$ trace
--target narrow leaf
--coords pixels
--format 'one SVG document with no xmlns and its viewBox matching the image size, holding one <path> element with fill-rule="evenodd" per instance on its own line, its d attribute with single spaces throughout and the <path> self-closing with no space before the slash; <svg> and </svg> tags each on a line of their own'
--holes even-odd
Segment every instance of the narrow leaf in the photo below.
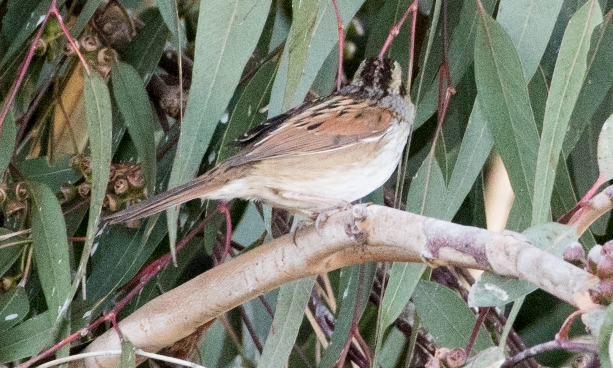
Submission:
<svg viewBox="0 0 613 368">
<path fill-rule="evenodd" d="M 450 348 L 465 348 L 468 342 L 473 328 L 476 322 L 476 318 L 474 314 L 466 305 L 464 301 L 455 292 L 444 286 L 433 282 L 421 280 L 418 284 L 413 297 L 415 303 L 415 307 L 423 325 L 433 337 L 434 343 L 438 346 L 442 346 Z M 475 351 L 480 351 L 494 345 L 483 328 L 479 332 L 474 345 Z"/>
<path fill-rule="evenodd" d="M 136 356 L 133 344 L 127 339 L 123 339 L 121 343 L 122 351 L 120 358 L 115 368 L 132 368 L 136 366 Z"/>
<path fill-rule="evenodd" d="M 52 319 L 61 318 L 71 301 L 70 286 L 71 279 L 67 240 L 66 235 L 66 228 L 61 208 L 55 195 L 46 185 L 36 182 L 29 182 L 32 201 L 32 235 L 34 250 L 34 255 L 41 284 Z"/>
<path fill-rule="evenodd" d="M 50 310 L 33 317 L 0 335 L 0 362 L 4 363 L 36 355 L 43 349 L 52 345 L 55 341 L 56 333 L 55 320 Z"/>
<path fill-rule="evenodd" d="M 598 337 L 598 356 L 603 368 L 604 367 L 611 368 L 613 365 L 613 345 L 612 341 L 613 327 L 613 304 L 610 304 L 607 308 L 605 317 L 599 332 Z"/>
<path fill-rule="evenodd" d="M 496 149 L 505 164 L 517 201 L 523 207 L 531 207 L 534 178 L 534 171 L 538 147 L 538 134 L 531 107 L 520 61 L 511 40 L 502 27 L 487 14 L 481 12 L 475 42 L 475 78 L 478 91 L 478 101 L 484 116 L 487 120 L 495 142 Z"/>
<path fill-rule="evenodd" d="M 341 270 L 338 295 L 341 296 L 339 309 L 334 324 L 334 330 L 329 345 L 326 349 L 320 362 L 317 368 L 330 368 L 335 367 L 340 355 L 344 348 L 347 340 L 351 338 L 350 336 L 356 309 L 359 308 L 357 312 L 358 321 L 361 317 L 368 300 L 369 296 L 368 290 L 371 290 L 375 276 L 377 267 L 377 263 L 367 263 L 362 265 L 354 265 L 346 267 Z M 360 284 L 360 272 L 363 276 L 363 280 Z"/>
<path fill-rule="evenodd" d="M 601 130 L 598 143 L 597 151 L 599 171 L 603 181 L 607 181 L 613 178 L 613 115 L 611 115 L 605 122 Z"/>
<path fill-rule="evenodd" d="M 548 221 L 551 197 L 557 164 L 568 125 L 569 120 L 583 82 L 587 65 L 587 55 L 590 48 L 591 35 L 595 27 L 603 21 L 598 1 L 593 0 L 586 3 L 573 17 L 568 24 L 561 45 L 552 80 L 545 111 L 541 141 L 538 154 L 534 185 L 534 202 L 532 216 L 534 224 Z"/>
<path fill-rule="evenodd" d="M 281 368 L 285 366 L 290 353 L 296 339 L 297 334 L 304 315 L 304 311 L 307 305 L 315 279 L 314 277 L 309 277 L 286 284 L 281 286 L 278 297 L 274 320 L 261 357 L 258 363 L 258 367 L 273 368 L 277 367 Z"/>
<path fill-rule="evenodd" d="M 52 191 L 57 192 L 58 193 L 63 183 L 73 183 L 82 178 L 82 174 L 70 166 L 71 156 L 65 155 L 56 159 L 54 163 L 49 163 L 46 157 L 42 157 L 33 159 L 20 161 L 17 165 L 20 171 L 24 177 L 31 181 L 35 181 L 43 183 L 50 187 Z"/>
<path fill-rule="evenodd" d="M 476 2 L 472 1 L 463 1 L 459 22 L 453 32 L 453 38 L 449 46 L 449 73 L 454 84 L 458 84 L 473 61 L 474 56 L 472 52 L 474 45 L 477 28 L 476 26 L 479 20 L 477 9 Z M 438 89 L 439 76 L 437 71 L 436 76 L 429 81 L 424 81 L 429 83 L 426 90 L 421 93 L 423 97 L 418 101 L 417 108 L 417 114 L 414 127 L 416 129 L 422 125 L 438 108 Z M 493 0 L 482 1 L 485 10 L 491 14 L 493 11 L 497 1 Z"/>
<path fill-rule="evenodd" d="M 446 210 L 446 205 L 447 189 L 442 172 L 436 160 L 430 153 L 422 164 L 412 181 L 408 196 L 407 205 L 409 211 L 428 216 L 439 218 Z"/>
<path fill-rule="evenodd" d="M 173 35 L 173 42 L 175 47 L 180 48 L 180 34 L 178 10 L 176 0 L 162 0 L 156 2 L 163 19 L 167 27 Z"/>
<path fill-rule="evenodd" d="M 224 2 L 207 0 L 200 3 L 193 73 L 192 79 L 199 82 L 192 84 L 173 167 L 168 186 L 171 188 L 186 182 L 192 178 L 208 146 L 216 126 L 234 92 L 246 63 L 255 47 L 265 23 L 271 0 L 257 1 L 242 1 L 236 0 Z M 176 208 L 168 211 L 168 226 L 171 243 L 176 241 L 178 212 Z"/>
<path fill-rule="evenodd" d="M 0 172 L 4 172 L 8 166 L 13 154 L 15 144 L 16 134 L 16 129 L 13 110 L 10 109 L 0 129 Z"/>
<path fill-rule="evenodd" d="M 233 141 L 251 128 L 263 122 L 266 118 L 265 113 L 261 111 L 268 103 L 273 83 L 277 65 L 274 60 L 270 60 L 261 66 L 257 72 L 249 82 L 241 94 L 229 120 L 222 141 L 222 146 L 218 154 L 217 162 L 220 162 L 237 153 L 240 148 L 232 144 Z"/>
<path fill-rule="evenodd" d="M 0 242 L 0 277 L 3 276 L 6 271 L 10 269 L 13 264 L 17 259 L 28 242 L 24 236 L 9 236 L 8 238 Z M 12 233 L 11 231 L 5 228 L 0 228 L 0 235 L 5 236 Z"/>
<path fill-rule="evenodd" d="M 588 126 L 597 110 L 607 95 L 607 91 L 613 86 L 613 22 L 611 21 L 613 17 L 613 10 L 606 15 L 601 26 L 596 28 L 590 43 L 590 51 L 588 55 L 588 70 L 569 123 L 568 130 L 563 143 L 563 151 L 566 158 L 571 152 L 582 135 L 583 130 Z"/>
<path fill-rule="evenodd" d="M 499 5 L 498 13 L 496 19 L 505 30 L 514 44 L 520 58 L 525 80 L 529 81 L 534 74 L 544 53 L 550 38 L 564 0 L 552 0 L 548 1 L 530 0 L 502 0 Z"/>
<path fill-rule="evenodd" d="M 142 169 L 144 174 L 146 186 L 151 194 L 155 188 L 157 166 L 156 161 L 156 155 L 154 135 L 155 128 L 153 114 L 151 110 L 147 93 L 145 90 L 143 81 L 136 70 L 131 66 L 122 62 L 113 65 L 111 71 L 113 91 L 113 96 L 123 117 L 129 133 L 135 145 L 142 163 Z"/>
<path fill-rule="evenodd" d="M 293 20 L 287 42 L 273 87 L 269 110 L 269 116 L 275 116 L 292 107 L 301 104 L 316 77 L 319 70 L 338 40 L 337 31 L 337 23 L 332 3 L 326 0 L 310 1 L 303 1 L 293 0 Z M 338 2 L 339 8 L 343 21 L 346 27 L 365 0 Z"/>
<path fill-rule="evenodd" d="M 471 189 L 494 145 L 494 141 L 486 121 L 480 109 L 479 100 L 475 100 L 473 107 L 460 148 L 459 152 L 448 187 L 447 202 L 445 214 L 443 218 L 447 220 L 451 220 L 458 210 Z"/>
<path fill-rule="evenodd" d="M 121 59 L 135 68 L 146 84 L 158 66 L 163 51 L 166 44 L 166 40 L 169 32 L 158 9 L 156 8 L 149 8 L 140 13 L 139 18 L 146 24 L 132 40 L 121 54 Z"/>
<path fill-rule="evenodd" d="M 92 73 L 91 76 L 84 72 L 84 96 L 91 155 L 92 184 L 91 188 L 88 224 L 85 244 L 71 292 L 73 296 L 85 273 L 88 260 L 93 247 L 95 235 L 98 231 L 98 227 L 102 205 L 109 177 L 112 148 L 112 127 L 111 104 L 108 88 L 100 76 L 96 73 Z"/>
<path fill-rule="evenodd" d="M 4 331 L 7 330 L 25 318 L 29 311 L 29 302 L 25 288 L 18 286 L 14 289 L 9 291 L 4 294 L 0 294 L 0 331 Z"/>
</svg>

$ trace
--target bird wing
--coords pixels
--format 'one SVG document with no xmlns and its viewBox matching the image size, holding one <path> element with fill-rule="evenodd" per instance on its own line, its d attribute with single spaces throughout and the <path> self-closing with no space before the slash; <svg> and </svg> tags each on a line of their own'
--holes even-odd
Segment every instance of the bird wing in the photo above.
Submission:
<svg viewBox="0 0 613 368">
<path fill-rule="evenodd" d="M 291 114 L 283 114 L 282 119 L 274 118 L 262 124 L 260 128 L 253 128 L 258 133 L 250 135 L 251 143 L 235 157 L 235 164 L 240 164 L 267 159 L 305 155 L 335 150 L 350 146 L 362 140 L 376 139 L 386 133 L 393 119 L 393 112 L 367 99 L 356 99 L 341 95 L 333 95 L 328 98 L 320 100 L 306 108 L 295 111 L 290 110 Z M 249 136 L 248 132 L 245 137 Z"/>
</svg>

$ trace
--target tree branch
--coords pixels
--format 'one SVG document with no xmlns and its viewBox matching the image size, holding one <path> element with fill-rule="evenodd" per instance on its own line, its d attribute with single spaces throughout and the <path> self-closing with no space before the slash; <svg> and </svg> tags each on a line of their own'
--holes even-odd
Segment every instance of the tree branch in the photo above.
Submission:
<svg viewBox="0 0 613 368">
<path fill-rule="evenodd" d="M 531 245 L 521 234 L 509 232 L 497 233 L 478 228 L 459 225 L 377 205 L 356 205 L 352 209 L 330 216 L 317 232 L 312 225 L 295 233 L 283 236 L 216 267 L 151 301 L 119 323 L 122 333 L 137 348 L 154 352 L 192 333 L 196 328 L 223 313 L 285 283 L 302 278 L 325 273 L 348 265 L 365 262 L 426 262 L 432 266 L 455 266 L 488 270 L 501 275 L 516 277 L 529 281 L 559 298 L 584 310 L 596 307 L 589 297 L 588 289 L 598 286 L 597 277 Z M 89 345 L 84 352 L 119 349 L 121 345 L 116 332 L 110 329 Z M 70 367 L 114 367 L 117 357 L 104 356 L 73 363 Z"/>
</svg>

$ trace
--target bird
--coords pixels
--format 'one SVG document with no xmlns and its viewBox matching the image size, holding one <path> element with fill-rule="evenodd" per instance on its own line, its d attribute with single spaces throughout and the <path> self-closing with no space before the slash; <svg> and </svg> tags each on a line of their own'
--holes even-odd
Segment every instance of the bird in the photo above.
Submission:
<svg viewBox="0 0 613 368">
<path fill-rule="evenodd" d="M 411 132 L 415 116 L 415 108 L 402 80 L 401 66 L 391 59 L 371 57 L 362 61 L 350 83 L 330 95 L 314 99 L 267 120 L 242 135 L 234 143 L 243 148 L 237 153 L 191 181 L 149 198 L 107 216 L 104 220 L 111 224 L 128 222 L 153 215 L 173 206 L 195 199 L 206 199 L 228 201 L 237 198 L 259 201 L 290 212 L 314 218 L 327 211 L 343 208 L 379 188 L 391 177 L 399 162 Z"/>
</svg>

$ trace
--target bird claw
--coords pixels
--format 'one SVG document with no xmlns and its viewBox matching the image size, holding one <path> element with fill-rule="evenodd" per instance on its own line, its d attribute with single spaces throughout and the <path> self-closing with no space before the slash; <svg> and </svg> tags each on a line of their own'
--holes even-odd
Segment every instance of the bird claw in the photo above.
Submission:
<svg viewBox="0 0 613 368">
<path fill-rule="evenodd" d="M 363 221 L 367 218 L 368 213 L 367 208 L 368 204 L 359 204 L 351 206 L 351 212 L 345 220 L 344 228 L 347 236 L 353 239 L 357 242 L 361 244 L 366 244 L 366 233 L 362 227 L 358 224 Z"/>
<path fill-rule="evenodd" d="M 344 211 L 350 209 L 353 205 L 348 202 L 342 201 L 339 206 L 330 210 L 324 211 L 318 214 L 315 219 L 315 227 L 317 234 L 323 237 L 322 231 L 322 226 L 327 220 L 331 216 L 336 213 Z"/>
</svg>

